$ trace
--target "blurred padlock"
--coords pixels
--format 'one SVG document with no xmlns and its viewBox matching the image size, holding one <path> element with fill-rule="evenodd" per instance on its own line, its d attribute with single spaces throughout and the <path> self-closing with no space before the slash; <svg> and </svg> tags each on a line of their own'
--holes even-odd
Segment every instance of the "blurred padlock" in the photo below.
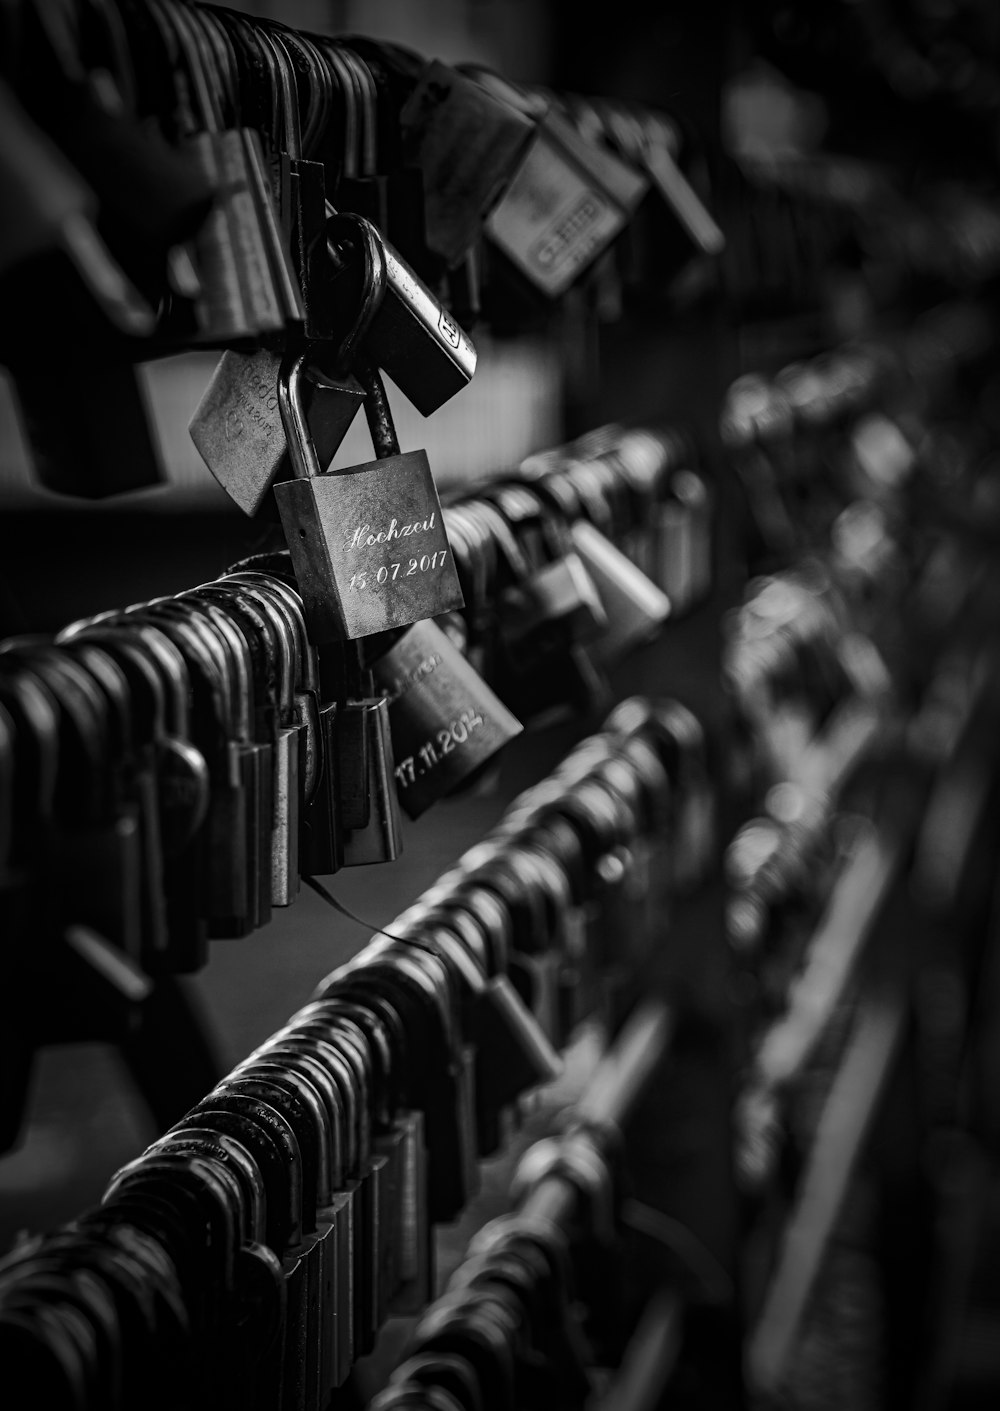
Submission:
<svg viewBox="0 0 1000 1411">
<path fill-rule="evenodd" d="M 591 524 L 581 520 L 571 526 L 572 541 L 587 571 L 595 583 L 608 621 L 605 631 L 588 645 L 587 651 L 599 665 L 606 666 L 618 661 L 631 650 L 652 640 L 671 614 L 671 603 L 665 594 L 602 534 Z"/>
</svg>

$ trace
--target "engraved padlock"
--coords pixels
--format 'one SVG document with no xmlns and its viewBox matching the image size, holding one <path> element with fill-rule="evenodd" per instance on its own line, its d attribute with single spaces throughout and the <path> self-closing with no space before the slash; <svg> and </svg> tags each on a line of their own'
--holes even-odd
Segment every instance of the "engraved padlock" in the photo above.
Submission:
<svg viewBox="0 0 1000 1411">
<path fill-rule="evenodd" d="M 414 819 L 454 789 L 521 732 L 523 727 L 437 624 L 428 620 L 413 625 L 372 667 L 376 685 L 387 697 L 395 761 L 395 776 L 400 806 Z"/>
<path fill-rule="evenodd" d="M 280 354 L 264 348 L 251 353 L 225 350 L 190 423 L 189 434 L 205 464 L 219 484 L 246 515 L 255 515 L 274 481 L 285 476 L 288 468 L 287 444 L 279 409 L 278 384 L 282 358 Z M 329 465 L 364 401 L 364 390 L 353 377 L 328 380 L 314 374 L 304 387 L 306 413 L 321 468 Z"/>
<path fill-rule="evenodd" d="M 273 488 L 304 608 L 310 639 L 316 642 L 354 639 L 399 627 L 464 606 L 464 602 L 430 466 L 423 450 L 400 454 L 382 382 L 375 367 L 361 365 L 358 370 L 366 392 L 365 409 L 378 460 L 323 473 L 304 414 L 301 394 L 307 355 L 288 354 L 279 381 L 279 402 L 295 478 Z"/>
</svg>

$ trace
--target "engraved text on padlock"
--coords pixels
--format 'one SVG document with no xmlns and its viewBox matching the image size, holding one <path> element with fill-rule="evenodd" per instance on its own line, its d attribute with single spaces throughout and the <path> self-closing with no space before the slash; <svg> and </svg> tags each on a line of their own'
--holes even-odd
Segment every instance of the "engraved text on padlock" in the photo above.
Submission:
<svg viewBox="0 0 1000 1411">
<path fill-rule="evenodd" d="M 381 459 L 320 475 L 312 443 L 303 420 L 300 393 L 304 358 L 292 358 L 280 384 L 282 415 L 297 478 L 274 488 L 303 603 L 310 636 L 314 641 L 353 639 L 406 625 L 464 605 L 437 492 L 424 451 L 399 454 L 391 434 L 377 435 L 378 424 L 389 425 L 380 379 L 372 368 L 364 375 L 370 398 L 366 408 Z M 379 398 L 378 412 L 372 412 L 371 397 Z"/>
<path fill-rule="evenodd" d="M 397 787 L 401 807 L 414 819 L 453 789 L 523 730 L 521 725 L 435 622 L 423 621 L 411 627 L 373 667 L 376 684 L 388 697 Z"/>
</svg>

